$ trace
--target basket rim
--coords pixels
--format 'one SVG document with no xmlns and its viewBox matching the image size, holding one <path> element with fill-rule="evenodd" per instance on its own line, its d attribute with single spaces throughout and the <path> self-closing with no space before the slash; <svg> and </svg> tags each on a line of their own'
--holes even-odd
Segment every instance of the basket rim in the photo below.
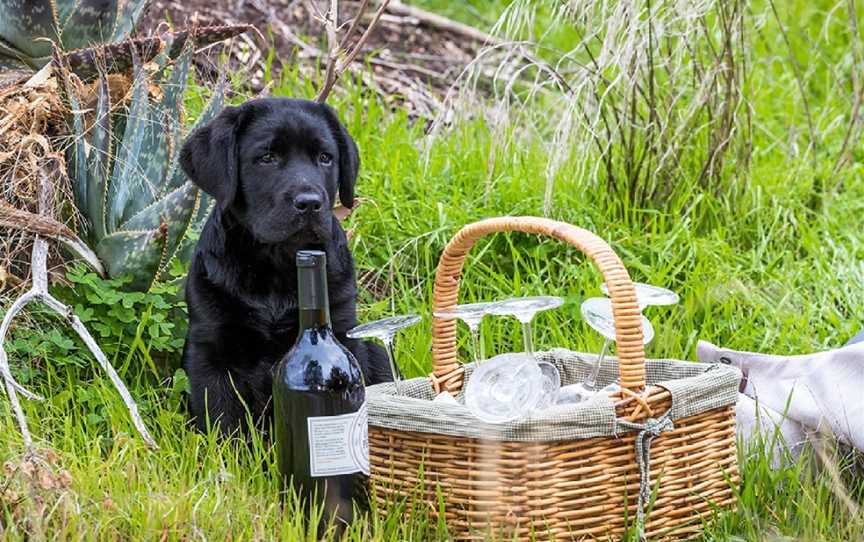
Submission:
<svg viewBox="0 0 864 542">
<path fill-rule="evenodd" d="M 540 442 L 612 436 L 630 432 L 627 424 L 633 421 L 618 416 L 612 398 L 605 394 L 585 403 L 553 406 L 536 415 L 521 420 L 499 424 L 486 423 L 473 416 L 466 406 L 432 402 L 436 392 L 427 376 L 400 381 L 401 396 L 396 396 L 393 383 L 382 383 L 367 387 L 367 402 L 370 426 L 404 431 L 506 441 Z M 645 360 L 649 386 L 646 392 L 668 392 L 673 399 L 667 412 L 654 413 L 654 418 L 667 414 L 672 421 L 735 404 L 741 373 L 736 367 L 720 364 L 706 364 L 667 358 Z M 558 348 L 537 353 L 543 360 L 561 364 L 562 376 L 588 370 L 596 355 Z M 608 376 L 617 372 L 618 358 L 606 357 L 603 364 L 603 373 Z M 474 364 L 467 364 L 465 378 L 469 380 Z M 583 365 L 574 368 L 573 363 Z"/>
</svg>

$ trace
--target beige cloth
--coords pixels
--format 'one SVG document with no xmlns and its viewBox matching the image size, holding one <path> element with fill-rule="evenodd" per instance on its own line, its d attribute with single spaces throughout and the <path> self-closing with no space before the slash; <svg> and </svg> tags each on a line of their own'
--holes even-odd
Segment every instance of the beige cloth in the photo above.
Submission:
<svg viewBox="0 0 864 542">
<path fill-rule="evenodd" d="M 770 355 L 724 349 L 701 340 L 697 347 L 697 356 L 701 362 L 726 364 L 738 368 L 744 375 L 742 395 L 737 404 L 738 428 L 744 438 L 752 438 L 754 429 L 779 428 L 787 448 L 795 454 L 799 449 L 805 433 L 829 431 L 840 440 L 864 452 L 864 343 L 857 343 L 838 349 L 804 355 L 786 356 Z M 770 420 L 756 418 L 757 412 L 766 414 Z"/>
</svg>

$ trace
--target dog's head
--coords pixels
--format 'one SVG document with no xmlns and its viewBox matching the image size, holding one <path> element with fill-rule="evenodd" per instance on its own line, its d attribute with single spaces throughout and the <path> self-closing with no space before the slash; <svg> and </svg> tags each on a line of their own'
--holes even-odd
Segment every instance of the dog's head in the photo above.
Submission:
<svg viewBox="0 0 864 542">
<path fill-rule="evenodd" d="M 358 148 L 330 106 L 309 101 L 281 98 L 264 98 L 250 101 L 238 107 L 227 107 L 210 123 L 191 134 L 181 150 L 181 165 L 192 181 L 216 200 L 220 212 L 229 213 L 249 231 L 257 241 L 268 244 L 289 242 L 298 248 L 308 245 L 326 243 L 332 234 L 333 208 L 337 194 L 342 205 L 351 208 L 354 197 L 354 187 L 359 167 Z"/>
</svg>

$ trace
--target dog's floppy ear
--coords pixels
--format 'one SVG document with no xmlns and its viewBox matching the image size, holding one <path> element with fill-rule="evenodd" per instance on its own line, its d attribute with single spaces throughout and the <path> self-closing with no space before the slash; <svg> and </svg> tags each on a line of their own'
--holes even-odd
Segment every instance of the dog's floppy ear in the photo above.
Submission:
<svg viewBox="0 0 864 542">
<path fill-rule="evenodd" d="M 222 210 L 227 209 L 235 199 L 239 182 L 237 158 L 237 134 L 243 108 L 228 106 L 217 117 L 204 126 L 197 129 L 187 138 L 181 151 L 180 160 L 181 167 L 194 183 L 217 201 Z"/>
<path fill-rule="evenodd" d="M 359 171 L 360 161 L 358 149 L 353 139 L 339 120 L 338 115 L 331 106 L 324 103 L 328 124 L 336 139 L 339 149 L 339 198 L 342 205 L 348 208 L 353 207 L 354 197 L 354 189 Z"/>
</svg>

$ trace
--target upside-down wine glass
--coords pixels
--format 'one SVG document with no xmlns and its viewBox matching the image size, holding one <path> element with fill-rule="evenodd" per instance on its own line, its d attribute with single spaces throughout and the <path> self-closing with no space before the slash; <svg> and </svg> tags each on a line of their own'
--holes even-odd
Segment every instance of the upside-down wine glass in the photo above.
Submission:
<svg viewBox="0 0 864 542">
<path fill-rule="evenodd" d="M 480 325 L 484 316 L 490 313 L 490 309 L 497 304 L 494 302 L 482 302 L 476 303 L 457 305 L 451 309 L 446 311 L 438 311 L 433 313 L 433 316 L 447 320 L 456 319 L 462 320 L 469 328 L 472 340 L 473 358 L 476 365 L 480 365 L 483 358 L 483 350 L 480 332 Z"/>
<path fill-rule="evenodd" d="M 401 395 L 400 382 L 402 377 L 395 360 L 393 345 L 395 335 L 400 330 L 417 324 L 422 318 L 418 315 L 413 314 L 390 317 L 378 320 L 357 326 L 347 332 L 347 336 L 352 339 L 370 338 L 379 340 L 384 343 L 385 348 L 392 374 L 396 395 Z"/>
<path fill-rule="evenodd" d="M 502 423 L 522 418 L 535 410 L 541 399 L 544 392 L 544 375 L 534 358 L 526 352 L 501 354 L 487 360 L 475 369 L 465 388 L 465 404 L 476 417 L 488 423 Z"/>
<path fill-rule="evenodd" d="M 640 311 L 644 311 L 648 306 L 655 306 L 674 305 L 678 303 L 680 299 L 677 293 L 661 287 L 645 283 L 634 282 L 633 285 L 636 293 L 637 301 Z M 653 340 L 654 334 L 654 329 L 650 322 L 643 315 L 643 341 L 646 345 Z M 596 363 L 594 370 L 592 372 L 593 380 L 596 384 L 596 378 L 599 373 L 599 368 L 602 358 L 600 358 Z M 609 290 L 607 285 L 604 281 L 600 286 L 601 291 L 609 298 Z M 616 388 L 607 391 L 615 391 L 621 387 L 616 384 L 611 385 Z M 611 302 L 609 305 L 609 313 L 611 317 Z M 609 342 L 603 345 L 605 349 Z M 650 332 L 646 331 L 650 327 Z M 647 328 L 645 324 L 647 321 Z"/>
<path fill-rule="evenodd" d="M 597 381 L 602 364 L 610 345 L 616 342 L 616 330 L 611 300 L 607 298 L 592 298 L 585 301 L 581 307 L 582 316 L 590 326 L 604 337 L 604 343 L 600 353 L 596 359 L 591 372 L 584 383 L 586 389 L 593 392 L 597 391 Z M 644 344 L 648 344 L 653 340 L 655 332 L 652 324 L 645 316 L 641 316 L 641 322 Z"/>
<path fill-rule="evenodd" d="M 592 328 L 604 336 L 604 344 L 598 357 L 595 361 L 590 374 L 583 383 L 567 386 L 560 392 L 557 402 L 561 403 L 580 402 L 588 399 L 599 391 L 614 392 L 621 388 L 614 382 L 602 390 L 597 390 L 596 383 L 602 363 L 611 342 L 615 342 L 615 332 L 611 301 L 605 298 L 592 298 L 583 303 L 581 310 L 583 316 Z M 671 305 L 679 303 L 679 296 L 670 290 L 645 283 L 633 283 L 640 311 L 649 306 Z M 654 336 L 654 330 L 649 320 L 643 316 L 642 321 L 644 345 L 650 343 Z M 609 297 L 609 289 L 605 282 L 600 285 L 601 291 Z"/>
<path fill-rule="evenodd" d="M 533 343 L 531 333 L 531 321 L 537 312 L 557 307 L 563 303 L 562 298 L 547 298 L 514 299 L 495 303 L 488 309 L 489 313 L 516 316 L 522 323 L 525 352 L 502 354 L 485 361 L 475 369 L 465 388 L 465 403 L 475 416 L 484 421 L 492 423 L 500 423 L 522 418 L 538 408 L 550 393 L 554 394 L 557 389 L 548 390 L 551 386 L 560 387 L 560 377 L 554 365 L 543 363 L 551 368 L 547 375 L 533 354 Z"/>
<path fill-rule="evenodd" d="M 556 398 L 556 403 L 579 403 L 589 400 L 601 391 L 614 392 L 621 388 L 617 383 L 612 383 L 601 390 L 597 388 L 597 381 L 601 367 L 609 348 L 610 344 L 616 341 L 615 325 L 611 302 L 608 298 L 598 298 L 587 299 L 580 308 L 583 317 L 592 329 L 604 336 L 604 344 L 586 379 L 582 382 L 562 387 Z M 649 320 L 642 315 L 643 340 L 646 345 L 653 339 L 654 330 Z"/>
<path fill-rule="evenodd" d="M 680 299 L 677 293 L 664 288 L 644 283 L 635 282 L 633 285 L 636 292 L 637 302 L 639 304 L 640 310 L 644 310 L 647 306 L 655 306 L 674 305 L 678 303 Z M 604 295 L 609 296 L 609 289 L 605 282 L 599 286 Z"/>
<path fill-rule="evenodd" d="M 556 366 L 551 363 L 537 359 L 534 351 L 532 322 L 536 314 L 541 311 L 554 309 L 560 307 L 564 302 L 564 298 L 552 296 L 531 296 L 533 297 L 514 298 L 498 302 L 488 310 L 491 314 L 514 317 L 521 322 L 524 351 L 534 359 L 540 368 L 543 375 L 543 394 L 536 408 L 542 409 L 554 402 L 555 395 L 560 387 L 560 374 Z"/>
</svg>

